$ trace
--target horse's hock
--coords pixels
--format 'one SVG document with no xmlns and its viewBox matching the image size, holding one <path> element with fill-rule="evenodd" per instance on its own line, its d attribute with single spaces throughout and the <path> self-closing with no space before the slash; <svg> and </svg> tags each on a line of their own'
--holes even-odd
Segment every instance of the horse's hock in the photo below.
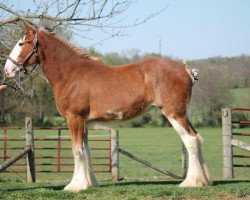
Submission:
<svg viewBox="0 0 250 200">
<path fill-rule="evenodd" d="M 241 129 L 241 127 L 245 127 L 250 125 L 250 120 L 246 121 L 244 121 L 240 119 L 235 120 L 233 116 L 233 111 L 248 112 L 250 111 L 250 108 L 225 108 L 223 109 L 222 110 L 222 125 L 223 147 L 223 178 L 227 179 L 231 179 L 234 178 L 234 167 L 250 167 L 250 164 L 237 164 L 235 163 L 233 158 L 240 158 L 245 159 L 250 158 L 250 156 L 248 155 L 244 155 L 234 154 L 234 148 L 239 148 L 248 151 L 250 151 L 250 144 L 247 143 L 239 140 L 234 139 L 233 136 L 240 136 L 245 137 L 250 136 L 250 133 L 241 131 L 242 129 L 235 131 L 235 127 L 239 126 Z"/>
</svg>

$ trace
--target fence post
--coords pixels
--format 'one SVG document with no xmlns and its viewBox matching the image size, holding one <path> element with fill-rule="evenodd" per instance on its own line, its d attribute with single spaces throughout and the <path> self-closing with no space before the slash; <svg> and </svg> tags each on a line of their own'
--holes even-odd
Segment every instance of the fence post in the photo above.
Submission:
<svg viewBox="0 0 250 200">
<path fill-rule="evenodd" d="M 233 172 L 233 168 L 232 151 L 232 147 L 231 143 L 232 137 L 232 124 L 231 120 L 232 120 L 231 114 L 231 110 L 229 108 L 226 108 L 222 109 L 222 127 L 223 145 L 223 178 L 226 179 L 231 179 L 234 177 Z"/>
<path fill-rule="evenodd" d="M 118 181 L 119 179 L 119 137 L 118 130 L 112 129 L 111 130 L 111 170 L 112 178 L 114 181 Z"/>
<path fill-rule="evenodd" d="M 60 172 L 61 170 L 61 130 L 59 127 L 58 132 L 58 139 L 57 154 L 58 154 L 57 157 L 58 155 L 57 162 L 57 172 Z"/>
<path fill-rule="evenodd" d="M 26 159 L 27 167 L 26 165 L 27 171 L 27 182 L 36 182 L 35 169 L 35 165 L 34 142 L 34 136 L 33 129 L 32 118 L 28 117 L 26 117 L 25 120 L 25 132 L 26 144 L 27 148 L 29 145 L 31 148 L 31 149 L 27 154 Z"/>
<path fill-rule="evenodd" d="M 187 151 L 185 146 L 183 142 L 182 143 L 182 177 L 185 178 L 186 178 L 187 172 Z"/>
<path fill-rule="evenodd" d="M 3 151 L 4 155 L 4 163 L 7 159 L 7 129 L 8 128 L 4 127 L 4 145 L 3 143 L 4 147 L 4 151 L 3 149 L 4 153 Z"/>
</svg>

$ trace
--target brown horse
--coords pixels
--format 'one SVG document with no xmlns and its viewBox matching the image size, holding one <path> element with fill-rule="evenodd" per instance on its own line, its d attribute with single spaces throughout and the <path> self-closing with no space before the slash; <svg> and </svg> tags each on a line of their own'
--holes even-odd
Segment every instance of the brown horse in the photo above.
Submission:
<svg viewBox="0 0 250 200">
<path fill-rule="evenodd" d="M 128 120 L 137 116 L 145 111 L 151 106 L 157 106 L 169 120 L 180 136 L 184 143 L 189 153 L 189 167 L 186 179 L 179 185 L 185 187 L 193 187 L 207 185 L 211 184 L 211 180 L 201 152 L 201 140 L 197 133 L 191 125 L 187 117 L 187 110 L 191 95 L 195 74 L 186 68 L 185 64 L 163 58 L 153 58 L 143 61 L 127 65 L 116 67 L 108 66 L 101 62 L 91 58 L 86 52 L 75 47 L 53 33 L 41 29 L 35 30 L 26 25 L 26 32 L 22 39 L 17 43 L 6 62 L 5 68 L 5 72 L 8 77 L 14 77 L 17 71 L 22 70 L 27 71 L 26 67 L 35 63 L 39 63 L 53 90 L 57 108 L 61 115 L 65 117 L 70 131 L 75 165 L 73 177 L 71 181 L 65 188 L 65 190 L 76 191 L 82 190 L 93 186 L 98 186 L 98 183 L 93 173 L 91 165 L 89 150 L 85 135 L 85 127 L 90 124 L 95 125 L 99 123 L 103 125 L 108 122 Z"/>
</svg>

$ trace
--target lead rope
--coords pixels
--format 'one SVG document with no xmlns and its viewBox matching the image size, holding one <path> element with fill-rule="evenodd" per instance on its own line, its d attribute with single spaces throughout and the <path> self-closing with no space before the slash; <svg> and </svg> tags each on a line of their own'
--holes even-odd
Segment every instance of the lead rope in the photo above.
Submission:
<svg viewBox="0 0 250 200">
<path fill-rule="evenodd" d="M 21 74 L 19 69 L 18 74 L 18 82 L 20 85 L 21 79 Z"/>
<path fill-rule="evenodd" d="M 37 63 L 36 63 L 30 72 L 31 73 L 34 71 L 37 66 Z"/>
</svg>

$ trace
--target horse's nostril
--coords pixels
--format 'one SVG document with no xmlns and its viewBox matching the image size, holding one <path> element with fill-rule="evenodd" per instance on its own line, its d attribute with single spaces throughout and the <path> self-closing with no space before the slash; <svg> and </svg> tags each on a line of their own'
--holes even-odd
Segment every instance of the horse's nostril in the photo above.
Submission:
<svg viewBox="0 0 250 200">
<path fill-rule="evenodd" d="M 5 70 L 5 74 L 8 78 L 9 77 L 11 73 L 6 69 Z"/>
</svg>

